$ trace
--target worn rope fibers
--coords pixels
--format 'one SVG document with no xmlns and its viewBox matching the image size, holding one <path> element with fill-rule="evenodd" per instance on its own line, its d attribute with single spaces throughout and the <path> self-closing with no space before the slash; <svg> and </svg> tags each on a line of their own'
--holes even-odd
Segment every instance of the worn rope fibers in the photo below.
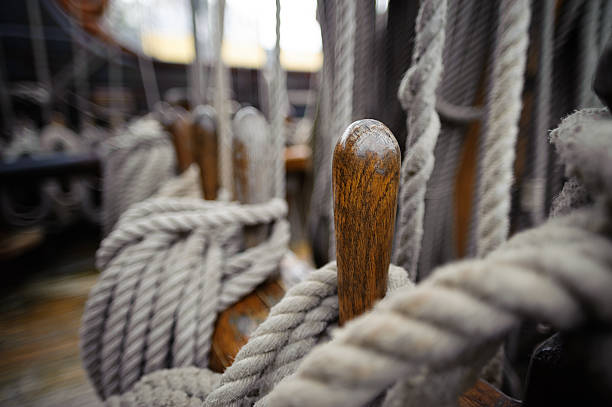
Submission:
<svg viewBox="0 0 612 407">
<path fill-rule="evenodd" d="M 495 350 L 496 345 L 519 320 L 526 317 L 547 322 L 562 330 L 582 325 L 586 318 L 593 318 L 608 325 L 612 324 L 612 245 L 609 234 L 610 214 L 609 201 L 612 197 L 612 166 L 610 162 L 612 147 L 609 137 L 612 121 L 607 111 L 588 111 L 579 113 L 565 120 L 553 135 L 553 140 L 568 168 L 568 174 L 582 179 L 595 205 L 552 220 L 540 227 L 518 234 L 484 259 L 458 262 L 440 268 L 413 291 L 399 290 L 379 303 L 373 311 L 347 324 L 331 342 L 315 349 L 302 361 L 295 376 L 279 384 L 266 400 L 269 406 L 310 405 L 361 405 L 371 400 L 401 377 L 408 380 L 409 390 L 402 393 L 404 399 L 395 405 L 428 405 L 419 403 L 426 401 L 433 405 L 452 403 L 475 379 L 456 369 L 470 364 Z M 456 379 L 434 388 L 429 386 L 440 373 L 457 371 Z M 373 333 L 385 331 L 384 337 Z"/>
<path fill-rule="evenodd" d="M 331 342 L 316 347 L 300 361 L 314 332 L 324 332 L 338 303 L 328 299 L 336 277 L 331 271 L 333 264 L 313 273 L 310 279 L 294 287 L 272 312 L 221 379 L 222 385 L 208 394 L 209 385 L 187 390 L 171 371 L 161 373 L 164 377 L 151 386 L 153 379 L 144 379 L 145 387 L 137 385 L 132 392 L 108 402 L 129 406 L 137 399 L 164 400 L 166 406 L 200 405 L 204 397 L 208 397 L 204 405 L 249 405 L 271 386 L 278 383 L 258 404 L 262 406 L 362 405 L 372 400 L 402 378 L 400 385 L 387 394 L 384 405 L 452 405 L 459 394 L 475 380 L 477 369 L 497 347 L 507 331 L 525 317 L 541 320 L 561 329 L 576 327 L 591 319 L 612 325 L 612 245 L 609 234 L 610 214 L 609 201 L 612 197 L 612 145 L 609 138 L 612 119 L 606 110 L 578 112 L 564 121 L 552 137 L 568 170 L 567 175 L 581 180 L 595 204 L 554 219 L 537 228 L 518 234 L 483 259 L 458 262 L 440 268 L 414 289 L 399 289 L 380 302 L 372 311 L 354 320 L 333 334 Z M 277 375 L 266 373 L 270 366 L 287 367 Z M 299 364 L 294 375 L 288 375 Z M 179 379 L 185 373 L 177 370 Z"/>
<path fill-rule="evenodd" d="M 500 21 L 498 26 L 497 39 L 493 60 L 491 89 L 487 103 L 487 129 L 485 133 L 479 192 L 478 206 L 479 210 L 477 247 L 479 256 L 484 256 L 505 241 L 509 232 L 510 190 L 513 178 L 513 166 L 515 155 L 515 146 L 518 129 L 518 122 L 522 106 L 521 97 L 524 79 L 530 14 L 529 0 L 502 0 L 500 11 Z"/>
<path fill-rule="evenodd" d="M 427 183 L 434 166 L 433 152 L 440 129 L 440 120 L 435 109 L 436 91 L 442 71 L 442 54 L 444 46 L 447 4 L 446 0 L 426 0 L 421 5 L 416 22 L 417 35 L 413 55 L 413 64 L 401 81 L 398 96 L 404 109 L 408 110 L 407 124 L 408 134 L 401 173 L 400 201 L 398 238 L 400 243 L 394 261 L 407 269 L 412 280 L 416 280 L 417 266 L 423 232 L 423 221 L 425 205 L 424 200 Z"/>
<path fill-rule="evenodd" d="M 330 330 L 336 328 L 338 319 L 337 274 L 336 264 L 333 262 L 309 275 L 307 279 L 288 290 L 282 300 L 270 310 L 268 318 L 252 334 L 248 344 L 241 348 L 234 362 L 222 376 L 203 369 L 198 371 L 199 376 L 221 378 L 221 382 L 213 388 L 200 385 L 186 389 L 181 380 L 185 375 L 185 370 L 180 368 L 146 376 L 128 393 L 108 399 L 107 405 L 136 406 L 135 400 L 148 400 L 148 404 L 157 403 L 161 400 L 172 400 L 165 403 L 154 404 L 175 407 L 193 405 L 219 406 L 232 405 L 251 405 L 266 394 L 279 381 L 293 373 L 299 364 L 301 358 L 320 342 L 329 340 Z M 389 270 L 388 293 L 410 284 L 405 271 L 399 267 L 391 266 Z"/>
<path fill-rule="evenodd" d="M 150 117 L 146 116 L 135 120 L 120 134 L 108 140 L 105 144 L 106 153 L 103 158 L 103 233 L 108 234 L 121 215 L 133 204 L 141 201 L 149 197 L 166 181 L 175 175 L 176 159 L 173 147 L 167 134 L 158 122 Z"/>
<path fill-rule="evenodd" d="M 275 199 L 263 204 L 246 205 L 189 198 L 154 198 L 135 205 L 123 215 L 116 227 L 102 243 L 97 253 L 97 266 L 103 271 L 86 304 L 81 333 L 82 358 L 91 381 L 102 399 L 128 390 L 143 374 L 174 366 L 207 366 L 213 326 L 217 314 L 251 291 L 277 269 L 289 241 L 289 228 L 285 218 L 287 207 L 283 200 Z M 242 226 L 272 222 L 272 232 L 266 240 L 254 247 L 241 252 L 235 243 Z"/>
</svg>

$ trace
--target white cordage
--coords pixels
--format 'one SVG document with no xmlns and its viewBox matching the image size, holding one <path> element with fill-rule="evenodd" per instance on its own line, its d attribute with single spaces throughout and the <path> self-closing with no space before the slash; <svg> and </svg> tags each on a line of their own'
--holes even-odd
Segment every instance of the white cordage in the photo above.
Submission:
<svg viewBox="0 0 612 407">
<path fill-rule="evenodd" d="M 423 233 L 423 221 L 425 206 L 424 199 L 428 181 L 434 166 L 435 159 L 433 152 L 440 130 L 440 120 L 435 109 L 436 101 L 436 90 L 442 73 L 442 54 L 444 46 L 447 3 L 446 0 L 428 0 L 422 2 L 416 22 L 416 37 L 412 65 L 403 78 L 398 91 L 398 97 L 403 107 L 407 112 L 407 120 L 408 134 L 401 173 L 399 205 L 398 232 L 399 245 L 395 255 L 395 263 L 407 269 L 412 280 L 416 279 L 418 261 Z"/>
<path fill-rule="evenodd" d="M 102 155 L 103 173 L 103 184 L 102 188 L 103 208 L 102 220 L 104 234 L 108 234 L 121 215 L 133 204 L 152 196 L 159 187 L 175 174 L 176 160 L 174 149 L 168 135 L 157 121 L 146 116 L 135 120 L 119 135 L 108 139 L 102 149 L 107 151 Z"/>
<path fill-rule="evenodd" d="M 500 8 L 497 36 L 493 60 L 491 89 L 487 103 L 487 128 L 484 139 L 481 177 L 478 190 L 478 208 L 477 253 L 481 257 L 493 250 L 506 240 L 509 232 L 509 215 L 511 199 L 510 190 L 513 179 L 513 166 L 515 155 L 515 147 L 518 130 L 518 123 L 522 107 L 522 94 L 527 50 L 529 38 L 528 32 L 530 16 L 530 5 L 528 0 L 502 0 Z"/>
<path fill-rule="evenodd" d="M 262 204 L 245 205 L 189 198 L 154 198 L 133 206 L 127 211 L 115 228 L 102 243 L 97 255 L 97 266 L 103 271 L 86 304 L 81 333 L 81 346 L 84 365 L 99 395 L 104 398 L 127 391 L 143 374 L 170 367 L 191 366 L 207 367 L 215 316 L 252 290 L 276 270 L 285 253 L 289 238 L 288 224 L 285 219 L 287 206 L 283 200 L 274 199 Z M 243 225 L 272 224 L 272 233 L 258 245 L 240 252 L 235 242 Z"/>
<path fill-rule="evenodd" d="M 482 259 L 455 262 L 439 268 L 415 288 L 399 288 L 378 303 L 372 311 L 331 332 L 332 340 L 317 347 L 314 343 L 326 341 L 337 312 L 337 299 L 334 292 L 335 268 L 333 263 L 313 273 L 310 278 L 292 288 L 255 332 L 222 377 L 219 386 L 210 384 L 219 377 L 200 369 L 198 376 L 203 381 L 196 391 L 181 385 L 185 372 L 180 370 L 163 372 L 165 383 L 147 377 L 131 391 L 109 404 L 120 402 L 122 406 L 138 405 L 138 400 L 147 399 L 149 404 L 179 407 L 191 402 L 201 405 L 314 406 L 364 406 L 382 394 L 383 406 L 412 405 L 451 405 L 477 379 L 474 373 L 493 354 L 509 330 L 525 318 L 546 322 L 563 331 L 583 326 L 589 318 L 604 326 L 612 326 L 612 242 L 609 236 L 609 225 L 612 215 L 609 204 L 612 194 L 612 144 L 609 137 L 612 119 L 606 109 L 594 109 L 576 113 L 565 120 L 551 136 L 567 169 L 567 175 L 584 181 L 587 205 L 550 220 L 538 227 L 516 235 Z M 115 237 L 120 241 L 151 234 L 151 229 L 143 225 Z M 153 211 L 159 203 L 153 202 L 125 219 L 128 223 Z M 118 245 L 109 243 L 99 259 L 108 259 Z M 405 270 L 391 266 L 390 271 L 397 270 L 407 284 Z M 190 203 L 182 202 L 175 210 L 189 207 Z M 571 198 L 573 205 L 581 202 Z"/>
</svg>

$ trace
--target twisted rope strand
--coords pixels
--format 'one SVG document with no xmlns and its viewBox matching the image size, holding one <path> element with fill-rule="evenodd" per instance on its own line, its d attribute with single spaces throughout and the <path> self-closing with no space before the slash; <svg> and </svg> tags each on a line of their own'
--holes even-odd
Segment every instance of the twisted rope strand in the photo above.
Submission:
<svg viewBox="0 0 612 407">
<path fill-rule="evenodd" d="M 478 256 L 484 256 L 506 240 L 509 230 L 510 191 L 513 177 L 513 164 L 515 156 L 515 147 L 518 130 L 518 122 L 522 106 L 521 93 L 523 88 L 526 57 L 529 36 L 528 31 L 530 16 L 530 5 L 528 0 L 501 0 L 497 39 L 494 54 L 492 73 L 493 80 L 488 103 L 488 126 L 484 140 L 484 152 L 482 160 L 482 176 L 479 185 L 477 243 Z"/>
<path fill-rule="evenodd" d="M 128 210 L 111 234 L 103 241 L 97 254 L 97 265 L 104 270 L 88 301 L 83 319 L 82 344 L 84 365 L 96 390 L 104 398 L 128 391 L 142 375 L 167 367 L 195 365 L 206 368 L 216 315 L 251 291 L 278 268 L 289 241 L 289 224 L 285 219 L 287 208 L 285 200 L 275 199 L 262 204 L 244 205 L 187 198 L 162 198 L 148 200 Z M 259 223 L 272 223 L 272 232 L 261 244 L 240 253 L 232 240 L 236 240 L 243 225 L 253 225 Z"/>
<path fill-rule="evenodd" d="M 366 403 L 401 377 L 411 377 L 422 386 L 428 386 L 422 379 L 433 373 L 452 368 L 463 361 L 473 359 L 487 346 L 496 342 L 523 317 L 546 321 L 564 330 L 583 322 L 585 309 L 592 310 L 597 318 L 612 323 L 612 298 L 608 295 L 612 287 L 612 242 L 597 235 L 602 231 L 590 229 L 594 213 L 591 209 L 579 212 L 565 219 L 565 227 L 589 231 L 589 240 L 564 244 L 554 241 L 559 222 L 550 222 L 541 228 L 551 237 L 546 250 L 532 250 L 523 240 L 530 241 L 530 230 L 511 239 L 518 247 L 510 251 L 499 250 L 484 260 L 463 261 L 440 268 L 413 291 L 400 290 L 378 304 L 373 311 L 347 324 L 331 342 L 315 349 L 303 360 L 295 376 L 280 383 L 266 400 L 269 406 L 343 405 L 352 406 Z M 465 389 L 444 389 L 457 396 Z M 566 263 L 560 259 L 574 259 Z M 383 337 L 376 332 L 386 332 Z"/>
<path fill-rule="evenodd" d="M 433 152 L 440 129 L 440 121 L 435 109 L 436 91 L 442 73 L 442 54 L 444 46 L 447 4 L 447 0 L 427 0 L 422 2 L 416 22 L 416 37 L 412 65 L 403 78 L 398 91 L 398 97 L 403 107 L 407 112 L 407 120 L 408 136 L 406 142 L 406 149 L 401 172 L 399 224 L 399 241 L 401 245 L 395 253 L 395 263 L 407 269 L 412 280 L 417 279 L 417 266 L 423 233 L 423 223 L 425 204 L 424 200 L 428 180 L 433 170 L 435 159 Z"/>
</svg>

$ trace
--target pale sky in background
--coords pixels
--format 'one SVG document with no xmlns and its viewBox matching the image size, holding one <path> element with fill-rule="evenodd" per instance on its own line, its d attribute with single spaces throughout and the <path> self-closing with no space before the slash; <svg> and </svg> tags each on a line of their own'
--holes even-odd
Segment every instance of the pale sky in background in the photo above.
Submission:
<svg viewBox="0 0 612 407">
<path fill-rule="evenodd" d="M 112 0 L 106 23 L 108 28 L 130 46 L 144 49 L 147 53 L 160 59 L 175 62 L 190 62 L 193 58 L 193 41 L 189 0 Z M 226 0 L 226 10 L 223 58 L 229 65 L 258 67 L 265 62 L 265 51 L 273 48 L 275 41 L 275 0 Z M 316 16 L 316 0 L 281 0 L 281 60 L 288 69 L 318 70 L 322 59 L 320 31 Z M 205 17 L 202 15 L 200 35 L 205 38 L 208 34 Z M 204 55 L 211 56 L 209 43 L 200 45 Z M 209 11 L 213 11 L 217 0 L 210 0 Z"/>
</svg>

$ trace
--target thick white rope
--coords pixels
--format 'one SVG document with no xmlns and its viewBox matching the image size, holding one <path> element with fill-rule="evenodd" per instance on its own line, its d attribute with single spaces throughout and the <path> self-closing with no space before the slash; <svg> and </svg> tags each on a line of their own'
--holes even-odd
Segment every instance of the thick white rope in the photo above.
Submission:
<svg viewBox="0 0 612 407">
<path fill-rule="evenodd" d="M 479 184 L 477 244 L 478 255 L 483 256 L 493 250 L 506 240 L 509 232 L 509 214 L 511 199 L 510 190 L 513 178 L 513 166 L 515 155 L 515 147 L 518 130 L 518 123 L 522 106 L 522 93 L 527 49 L 529 37 L 528 32 L 530 16 L 530 4 L 528 0 L 501 0 L 498 29 L 493 61 L 491 90 L 489 94 L 487 124 L 484 141 L 484 152 L 482 160 L 482 173 Z"/>
<path fill-rule="evenodd" d="M 246 205 L 189 198 L 154 198 L 134 206 L 126 212 L 113 231 L 102 243 L 97 255 L 97 266 L 104 271 L 87 301 L 81 334 L 82 359 L 93 385 L 103 399 L 128 390 L 143 374 L 174 366 L 207 366 L 214 323 L 217 314 L 251 291 L 277 269 L 289 241 L 289 227 L 285 218 L 287 207 L 283 200 L 275 199 L 263 204 Z M 256 247 L 240 252 L 235 242 L 243 225 L 273 223 L 271 235 Z"/>
<path fill-rule="evenodd" d="M 224 373 L 220 387 L 214 390 L 206 399 L 205 406 L 222 406 L 239 404 L 243 399 L 250 396 L 254 401 L 262 397 L 268 392 L 281 380 L 294 372 L 302 359 L 314 346 L 322 340 L 330 326 L 336 326 L 338 321 L 337 274 L 336 263 L 332 262 L 309 275 L 307 280 L 298 284 L 290 289 L 279 303 L 272 308 L 268 317 L 252 334 L 247 344 L 241 348 L 234 362 Z M 410 284 L 405 270 L 392 265 L 389 270 L 389 281 L 388 292 Z M 257 397 L 253 398 L 253 391 L 257 391 Z"/>
<path fill-rule="evenodd" d="M 395 256 L 395 263 L 407 269 L 412 280 L 416 279 L 418 261 L 423 233 L 423 221 L 425 205 L 424 199 L 428 181 L 434 166 L 435 159 L 433 153 L 440 129 L 440 121 L 435 109 L 436 91 L 442 73 L 442 54 L 444 46 L 447 4 L 447 0 L 427 0 L 422 2 L 416 22 L 416 36 L 412 64 L 403 78 L 398 91 L 398 96 L 403 108 L 407 111 L 407 120 L 408 134 L 401 173 L 400 206 L 398 222 L 399 244 Z"/>
<path fill-rule="evenodd" d="M 340 137 L 346 128 L 352 121 L 353 97 L 355 45 L 356 18 L 356 2 L 352 0 L 341 0 L 336 4 L 335 11 L 336 22 L 335 27 L 334 62 L 334 79 L 332 98 L 332 105 L 331 146 L 335 146 L 335 141 Z M 329 258 L 333 259 L 335 255 L 335 239 L 329 238 Z M 333 212 L 330 219 L 330 236 L 334 236 Z M 331 165 L 331 161 L 323 165 Z M 330 212 L 334 209 L 330 206 Z"/>
<path fill-rule="evenodd" d="M 579 326 L 587 316 L 612 325 L 612 272 L 612 243 L 609 236 L 610 212 L 609 202 L 612 197 L 612 147 L 609 136 L 612 120 L 606 109 L 594 109 L 576 113 L 563 121 L 551 137 L 567 167 L 567 175 L 581 179 L 596 205 L 552 220 L 540 227 L 517 235 L 484 259 L 459 262 L 440 268 L 412 292 L 399 291 L 379 304 L 372 312 L 348 324 L 332 342 L 316 349 L 302 362 L 294 380 L 282 382 L 270 395 L 267 405 L 360 405 L 374 398 L 399 378 L 407 379 L 412 390 L 402 393 L 411 397 L 404 405 L 426 396 L 436 406 L 441 401 L 454 400 L 476 377 L 455 377 L 454 387 L 446 384 L 442 395 L 426 385 L 440 373 L 466 366 L 476 359 L 484 362 L 507 332 L 522 318 L 541 320 L 563 329 Z M 385 331 L 384 337 L 374 334 Z"/>
<path fill-rule="evenodd" d="M 105 144 L 106 154 L 102 157 L 103 167 L 103 233 L 108 234 L 121 215 L 133 204 L 141 201 L 151 196 L 160 186 L 174 175 L 176 163 L 174 149 L 168 136 L 158 122 L 149 117 L 143 117 L 132 122 L 121 134 L 110 139 Z"/>
<path fill-rule="evenodd" d="M 492 355 L 505 334 L 524 318 L 540 320 L 561 329 L 577 328 L 589 319 L 612 325 L 612 242 L 609 235 L 611 216 L 609 203 L 612 196 L 612 146 L 609 136 L 612 120 L 608 111 L 599 109 L 580 112 L 566 119 L 551 136 L 567 166 L 567 175 L 581 179 L 595 205 L 576 210 L 568 215 L 555 218 L 539 227 L 517 235 L 483 259 L 458 262 L 439 268 L 426 280 L 413 289 L 400 288 L 375 306 L 373 311 L 361 316 L 333 334 L 330 342 L 312 349 L 315 337 L 325 341 L 325 333 L 337 310 L 337 300 L 333 300 L 335 279 L 333 263 L 313 273 L 309 280 L 295 286 L 271 312 L 270 316 L 256 331 L 221 379 L 221 384 L 213 390 L 204 384 L 197 398 L 172 380 L 173 372 L 163 373 L 171 384 L 158 383 L 156 389 L 138 387 L 120 398 L 127 405 L 134 405 L 136 399 L 156 394 L 151 400 L 164 400 L 160 405 L 181 406 L 188 400 L 200 403 L 208 393 L 204 405 L 250 405 L 255 401 L 260 406 L 354 406 L 369 403 L 397 383 L 382 402 L 385 406 L 408 405 L 453 405 L 460 394 L 476 379 L 474 372 Z M 144 208 L 141 213 L 146 214 L 152 208 Z M 145 229 L 137 236 L 151 233 Z"/>
</svg>

